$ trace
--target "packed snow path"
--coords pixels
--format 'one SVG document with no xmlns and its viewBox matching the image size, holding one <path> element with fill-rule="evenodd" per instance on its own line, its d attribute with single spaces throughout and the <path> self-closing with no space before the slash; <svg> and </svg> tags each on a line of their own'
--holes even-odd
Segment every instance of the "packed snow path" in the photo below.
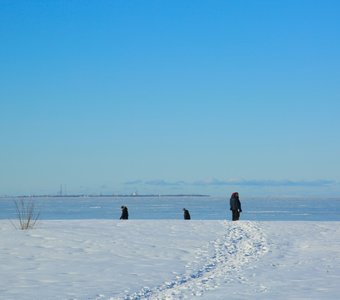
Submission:
<svg viewBox="0 0 340 300">
<path fill-rule="evenodd" d="M 206 249 L 197 249 L 194 260 L 186 266 L 186 272 L 183 274 L 178 274 L 175 278 L 156 287 L 145 287 L 139 291 L 121 298 L 110 298 L 113 299 L 138 300 L 147 299 L 189 299 L 195 296 L 202 296 L 205 291 L 214 289 L 221 285 L 235 280 L 245 284 L 247 280 L 241 275 L 240 271 L 243 265 L 251 263 L 258 259 L 268 251 L 267 243 L 264 235 L 255 222 L 225 222 L 225 235 L 211 242 Z"/>
</svg>

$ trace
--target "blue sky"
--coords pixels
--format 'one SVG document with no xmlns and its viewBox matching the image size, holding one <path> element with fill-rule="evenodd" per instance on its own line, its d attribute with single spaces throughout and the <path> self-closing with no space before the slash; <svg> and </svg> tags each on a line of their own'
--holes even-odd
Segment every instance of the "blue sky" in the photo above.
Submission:
<svg viewBox="0 0 340 300">
<path fill-rule="evenodd" d="M 17 1 L 3 0 L 0 4 L 0 144 L 0 195 L 57 193 L 61 184 L 70 193 L 204 193 L 214 195 L 226 195 L 237 189 L 242 195 L 299 196 L 338 196 L 340 192 L 340 38 L 340 3 L 336 1 L 82 1 Z"/>
</svg>

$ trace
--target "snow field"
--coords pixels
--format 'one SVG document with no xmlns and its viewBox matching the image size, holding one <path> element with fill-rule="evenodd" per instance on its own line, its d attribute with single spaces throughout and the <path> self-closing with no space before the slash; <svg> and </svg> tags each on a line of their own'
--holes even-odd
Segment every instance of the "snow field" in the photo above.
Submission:
<svg viewBox="0 0 340 300">
<path fill-rule="evenodd" d="M 158 287 L 151 289 L 145 287 L 140 291 L 124 298 L 129 300 L 132 299 L 190 299 L 194 296 L 202 296 L 206 291 L 215 289 L 222 285 L 235 280 L 235 274 L 243 265 L 254 261 L 267 252 L 266 241 L 263 235 L 255 223 L 247 222 L 224 222 L 225 232 L 222 237 L 210 242 L 206 250 L 205 248 L 195 250 L 195 259 L 186 266 L 185 274 L 176 276 L 176 279 L 169 281 Z M 236 280 L 243 282 L 245 278 L 239 277 Z"/>
<path fill-rule="evenodd" d="M 177 220 L 145 221 L 73 220 L 71 221 L 41 221 L 36 229 L 27 231 L 16 230 L 8 221 L 0 221 L 0 299 L 40 300 L 85 300 L 190 299 L 295 299 L 337 299 L 340 291 L 338 284 L 340 280 L 340 222 L 310 222 L 192 221 Z"/>
</svg>

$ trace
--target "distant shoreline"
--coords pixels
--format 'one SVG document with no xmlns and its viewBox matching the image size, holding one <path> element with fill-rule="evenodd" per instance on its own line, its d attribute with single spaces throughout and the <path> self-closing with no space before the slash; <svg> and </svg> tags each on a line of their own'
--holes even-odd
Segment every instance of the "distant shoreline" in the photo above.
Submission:
<svg viewBox="0 0 340 300">
<path fill-rule="evenodd" d="M 98 194 L 72 194 L 70 195 L 30 195 L 8 196 L 0 196 L 0 198 L 99 198 L 97 197 L 106 198 L 116 198 L 131 197 L 135 198 L 156 197 L 210 197 L 210 195 L 200 194 L 139 194 L 121 194 L 109 195 L 105 194 L 105 195 L 101 194 L 97 195 Z"/>
</svg>

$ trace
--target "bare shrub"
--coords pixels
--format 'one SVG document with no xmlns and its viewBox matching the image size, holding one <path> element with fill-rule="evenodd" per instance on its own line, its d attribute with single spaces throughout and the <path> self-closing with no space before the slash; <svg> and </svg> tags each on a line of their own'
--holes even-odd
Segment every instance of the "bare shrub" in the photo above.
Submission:
<svg viewBox="0 0 340 300">
<path fill-rule="evenodd" d="M 36 211 L 35 205 L 33 201 L 31 200 L 27 200 L 22 199 L 18 200 L 14 200 L 14 205 L 15 203 L 17 217 L 19 221 L 19 229 L 24 230 L 26 230 L 33 229 L 35 226 L 39 217 L 40 213 Z"/>
</svg>

